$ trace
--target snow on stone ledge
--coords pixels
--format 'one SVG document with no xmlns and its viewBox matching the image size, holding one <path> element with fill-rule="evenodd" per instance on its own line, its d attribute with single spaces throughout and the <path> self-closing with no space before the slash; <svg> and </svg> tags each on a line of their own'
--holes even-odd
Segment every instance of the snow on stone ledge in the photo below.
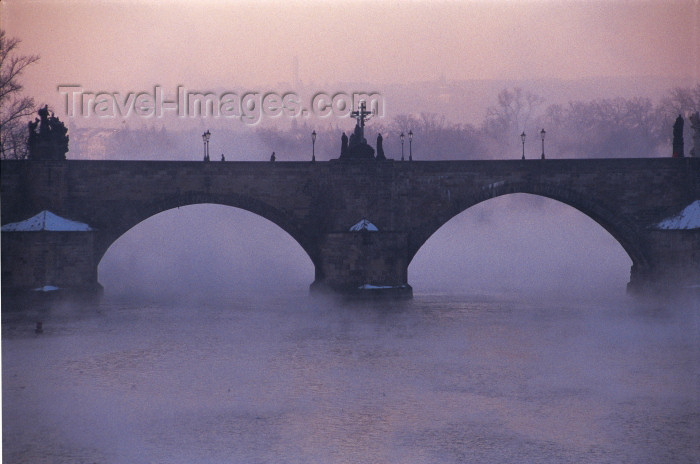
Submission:
<svg viewBox="0 0 700 464">
<path fill-rule="evenodd" d="M 656 225 L 656 229 L 677 230 L 685 229 L 686 230 L 700 228 L 700 200 L 696 200 L 681 211 L 678 215 L 665 219 Z"/>
<path fill-rule="evenodd" d="M 54 286 L 50 285 L 45 285 L 45 286 L 33 289 L 33 291 L 42 292 L 48 292 L 55 291 L 59 290 L 59 287 Z"/>
<path fill-rule="evenodd" d="M 498 188 L 504 185 L 505 185 L 505 181 L 499 181 L 490 184 L 483 188 L 488 189 L 493 189 Z"/>
<path fill-rule="evenodd" d="M 387 289 L 400 288 L 405 288 L 406 286 L 405 285 L 391 286 L 378 286 L 369 284 L 365 284 L 363 285 L 358 287 L 358 289 L 365 290 Z"/>
<path fill-rule="evenodd" d="M 46 210 L 26 220 L 19 222 L 7 224 L 1 227 L 2 232 L 49 231 L 92 231 L 93 229 L 87 224 L 66 219 L 56 215 Z"/>
<path fill-rule="evenodd" d="M 361 221 L 354 225 L 348 230 L 353 231 L 360 231 L 364 230 L 371 231 L 378 231 L 378 228 L 376 226 L 366 219 L 362 219 Z"/>
</svg>

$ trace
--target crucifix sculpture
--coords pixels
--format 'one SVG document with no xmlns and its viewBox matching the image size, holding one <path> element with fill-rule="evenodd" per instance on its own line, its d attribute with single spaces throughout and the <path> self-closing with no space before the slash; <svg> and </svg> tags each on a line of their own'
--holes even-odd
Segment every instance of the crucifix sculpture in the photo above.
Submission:
<svg viewBox="0 0 700 464">
<path fill-rule="evenodd" d="M 353 131 L 348 139 L 344 134 L 341 138 L 341 159 L 374 159 L 375 150 L 367 142 L 364 136 L 364 131 L 365 121 L 370 118 L 374 113 L 368 112 L 365 101 L 361 99 L 358 110 L 350 112 L 351 117 L 355 118 L 357 122 Z"/>
<path fill-rule="evenodd" d="M 357 120 L 357 124 L 360 128 L 360 133 L 362 138 L 364 138 L 364 132 L 365 120 L 370 118 L 372 116 L 372 112 L 366 111 L 366 102 L 362 99 L 359 104 L 359 110 L 353 111 L 351 112 L 351 116 Z"/>
</svg>

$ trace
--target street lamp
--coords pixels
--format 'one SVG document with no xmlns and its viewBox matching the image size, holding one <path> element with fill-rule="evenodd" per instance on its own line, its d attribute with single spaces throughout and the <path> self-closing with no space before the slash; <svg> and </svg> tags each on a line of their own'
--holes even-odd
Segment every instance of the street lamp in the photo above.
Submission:
<svg viewBox="0 0 700 464">
<path fill-rule="evenodd" d="M 520 136 L 522 141 L 522 158 L 520 159 L 524 160 L 525 159 L 524 152 L 524 147 L 526 136 L 526 135 L 524 132 L 524 130 Z"/>
<path fill-rule="evenodd" d="M 411 130 L 410 129 L 408 134 L 409 136 L 409 161 L 412 161 L 412 142 L 413 134 Z"/>
<path fill-rule="evenodd" d="M 209 160 L 208 147 L 209 141 L 211 134 L 209 130 L 208 130 L 202 134 L 203 143 L 204 147 L 204 160 L 207 161 Z"/>
<path fill-rule="evenodd" d="M 546 131 L 543 129 L 540 132 L 540 134 L 542 142 L 542 150 L 541 159 L 545 159 L 544 143 Z"/>
<path fill-rule="evenodd" d="M 312 162 L 315 162 L 315 142 L 317 134 L 316 134 L 315 130 L 314 130 L 311 135 L 312 141 Z"/>
<path fill-rule="evenodd" d="M 400 134 L 401 148 L 402 157 L 401 155 L 401 161 L 404 161 L 404 134 L 403 132 Z"/>
</svg>

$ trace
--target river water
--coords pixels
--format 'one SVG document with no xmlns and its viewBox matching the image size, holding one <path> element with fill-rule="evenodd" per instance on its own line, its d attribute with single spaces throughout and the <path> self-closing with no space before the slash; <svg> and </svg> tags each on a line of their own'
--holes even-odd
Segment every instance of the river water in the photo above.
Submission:
<svg viewBox="0 0 700 464">
<path fill-rule="evenodd" d="M 640 304 L 626 298 L 607 302 L 524 300 L 500 296 L 417 294 L 412 301 L 342 304 L 301 294 L 282 297 L 245 297 L 223 302 L 130 302 L 107 297 L 93 304 L 57 303 L 49 308 L 19 307 L 4 303 L 2 333 L 3 455 L 5 463 L 108 463 L 143 464 L 244 463 L 700 463 L 700 327 L 697 307 L 666 303 Z M 44 334 L 34 334 L 35 321 L 43 321 Z"/>
</svg>

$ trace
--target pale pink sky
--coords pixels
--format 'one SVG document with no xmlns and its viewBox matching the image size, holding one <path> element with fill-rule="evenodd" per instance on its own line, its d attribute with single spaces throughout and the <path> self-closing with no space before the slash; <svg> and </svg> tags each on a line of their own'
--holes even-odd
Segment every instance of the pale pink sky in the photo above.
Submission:
<svg viewBox="0 0 700 464">
<path fill-rule="evenodd" d="M 141 91 L 157 84 L 171 88 L 178 84 L 197 89 L 247 87 L 258 90 L 273 90 L 276 83 L 292 81 L 292 57 L 298 57 L 301 81 L 317 85 L 360 80 L 378 87 L 384 84 L 437 79 L 442 73 L 449 79 L 512 79 L 546 77 L 571 78 L 605 76 L 658 76 L 691 78 L 699 81 L 700 2 L 696 0 L 616 1 L 470 1 L 434 2 L 425 1 L 331 2 L 174 1 L 1 0 L 0 5 L 1 28 L 22 40 L 21 53 L 41 55 L 41 61 L 26 74 L 26 92 L 58 104 L 57 84 L 77 84 L 94 91 Z"/>
</svg>

